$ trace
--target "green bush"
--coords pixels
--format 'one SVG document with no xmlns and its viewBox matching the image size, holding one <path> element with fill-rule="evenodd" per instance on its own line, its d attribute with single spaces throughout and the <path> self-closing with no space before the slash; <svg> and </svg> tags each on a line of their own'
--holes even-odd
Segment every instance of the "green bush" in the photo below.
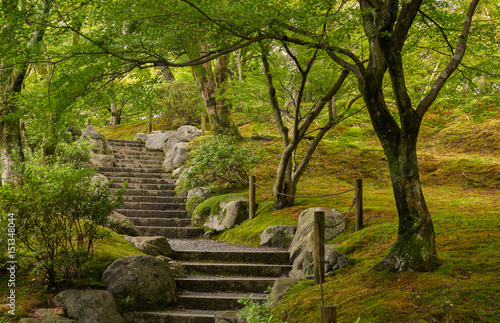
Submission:
<svg viewBox="0 0 500 323">
<path fill-rule="evenodd" d="M 43 163 L 39 156 L 29 158 L 19 169 L 20 181 L 0 187 L 0 204 L 3 222 L 7 214 L 12 214 L 15 222 L 16 258 L 23 268 L 32 270 L 36 278 L 49 288 L 54 289 L 66 288 L 84 277 L 92 258 L 93 242 L 105 236 L 104 231 L 100 226 L 105 223 L 107 217 L 120 203 L 124 188 L 112 197 L 106 185 L 91 181 L 96 170 L 87 168 L 75 168 L 75 163 Z"/>
<path fill-rule="evenodd" d="M 223 136 L 214 136 L 202 141 L 197 142 L 190 152 L 188 162 L 188 168 L 185 173 L 186 178 L 189 187 L 203 186 L 216 183 L 220 184 L 224 184 L 230 187 L 244 186 L 247 183 L 248 177 L 247 173 L 257 164 L 261 156 L 260 152 L 254 149 L 248 144 L 244 144 L 239 146 L 230 138 Z"/>
</svg>

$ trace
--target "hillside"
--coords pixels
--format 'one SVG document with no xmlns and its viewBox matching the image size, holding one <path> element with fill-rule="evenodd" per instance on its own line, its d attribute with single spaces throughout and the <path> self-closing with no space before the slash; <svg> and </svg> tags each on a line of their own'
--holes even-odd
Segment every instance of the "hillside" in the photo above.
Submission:
<svg viewBox="0 0 500 323">
<path fill-rule="evenodd" d="M 489 106 L 473 116 L 462 113 L 458 108 L 441 114 L 432 114 L 422 126 L 419 144 L 419 165 L 425 196 L 434 220 L 437 248 L 441 265 L 434 273 L 415 273 L 391 274 L 375 272 L 371 269 L 387 253 L 397 235 L 397 216 L 384 154 L 366 115 L 360 114 L 338 125 L 320 145 L 298 188 L 298 196 L 320 196 L 352 189 L 355 177 L 364 180 L 364 202 L 365 229 L 355 233 L 353 219 L 348 219 L 348 230 L 329 243 L 338 245 L 339 250 L 349 255 L 350 266 L 339 271 L 324 284 L 325 302 L 338 307 L 339 322 L 385 322 L 498 322 L 500 318 L 500 256 L 497 251 L 500 247 L 500 208 L 498 194 L 500 186 L 500 108 Z M 278 211 L 272 210 L 272 194 L 267 190 L 257 187 L 258 217 L 214 238 L 232 243 L 257 245 L 262 231 L 270 225 L 295 224 L 301 211 L 311 206 L 325 206 L 347 212 L 353 197 L 346 193 L 333 198 L 314 199 L 310 198 L 298 199 L 294 207 Z M 264 150 L 266 158 L 254 169 L 259 185 L 271 189 L 280 151 L 280 140 L 272 123 L 254 121 L 242 114 L 235 114 L 235 118 L 244 137 L 257 149 Z M 273 310 L 275 316 L 287 322 L 317 322 L 321 302 L 319 286 L 313 286 L 309 280 L 297 285 Z M 130 138 L 141 125 L 127 127 L 127 137 L 120 135 L 114 137 Z M 249 140 L 253 135 L 264 135 L 275 139 L 269 141 Z M 118 127 L 101 129 L 108 136 L 119 133 Z"/>
</svg>

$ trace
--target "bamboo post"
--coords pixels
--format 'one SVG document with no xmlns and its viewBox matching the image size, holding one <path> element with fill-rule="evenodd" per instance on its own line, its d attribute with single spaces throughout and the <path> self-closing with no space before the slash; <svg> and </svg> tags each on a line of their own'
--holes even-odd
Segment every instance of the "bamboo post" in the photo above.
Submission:
<svg viewBox="0 0 500 323">
<path fill-rule="evenodd" d="M 323 211 L 314 211 L 314 252 L 313 256 L 314 262 L 314 284 L 316 285 L 324 282 L 325 270 L 324 266 L 325 250 L 325 215 Z"/>
<path fill-rule="evenodd" d="M 333 306 L 322 306 L 320 307 L 321 315 L 320 323 L 337 323 L 337 307 Z"/>
<path fill-rule="evenodd" d="M 355 208 L 355 231 L 360 231 L 363 227 L 363 213 L 362 192 L 362 179 L 356 179 L 355 182 L 356 201 Z"/>
<path fill-rule="evenodd" d="M 205 136 L 206 132 L 206 114 L 204 113 L 202 113 L 201 120 L 201 126 L 202 136 Z"/>
<path fill-rule="evenodd" d="M 249 175 L 249 220 L 252 220 L 255 216 L 255 176 L 251 175 L 250 177 Z"/>
</svg>

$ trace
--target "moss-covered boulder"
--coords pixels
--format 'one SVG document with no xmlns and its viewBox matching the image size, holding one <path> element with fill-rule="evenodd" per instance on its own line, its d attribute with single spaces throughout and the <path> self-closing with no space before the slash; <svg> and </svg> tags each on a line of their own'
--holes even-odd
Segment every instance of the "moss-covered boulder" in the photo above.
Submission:
<svg viewBox="0 0 500 323">
<path fill-rule="evenodd" d="M 212 197 L 199 204 L 195 209 L 191 218 L 193 226 L 203 228 L 205 232 L 210 231 L 215 232 L 223 231 L 243 222 L 248 218 L 248 200 L 245 198 L 237 195 L 229 194 Z"/>
</svg>

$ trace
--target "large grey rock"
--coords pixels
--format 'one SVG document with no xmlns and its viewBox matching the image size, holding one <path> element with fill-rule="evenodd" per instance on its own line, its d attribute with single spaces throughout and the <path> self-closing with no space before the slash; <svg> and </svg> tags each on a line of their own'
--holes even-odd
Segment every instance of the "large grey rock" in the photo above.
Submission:
<svg viewBox="0 0 500 323">
<path fill-rule="evenodd" d="M 101 187 L 108 183 L 109 183 L 109 179 L 104 175 L 97 173 L 91 178 L 91 182 L 94 183 L 96 183 Z"/>
<path fill-rule="evenodd" d="M 147 140 L 147 138 L 148 138 L 146 133 L 138 133 L 135 135 L 133 140 L 140 141 L 140 142 L 145 144 Z"/>
<path fill-rule="evenodd" d="M 147 135 L 145 146 L 147 149 L 156 150 L 163 150 L 164 142 L 165 144 L 166 139 L 172 136 L 175 136 L 175 131 L 154 131 Z"/>
<path fill-rule="evenodd" d="M 209 195 L 209 193 L 208 188 L 204 187 L 197 187 L 188 191 L 187 196 L 188 200 L 191 197 L 195 196 L 204 198 L 205 200 Z"/>
<path fill-rule="evenodd" d="M 202 131 L 194 126 L 186 125 L 177 129 L 175 137 L 180 141 L 185 142 L 189 142 L 195 138 L 199 136 L 201 136 Z"/>
<path fill-rule="evenodd" d="M 162 236 L 149 236 L 135 237 L 125 236 L 124 238 L 135 246 L 141 251 L 148 255 L 153 256 L 164 256 L 168 257 L 172 255 L 173 252 L 171 247 L 166 238 Z"/>
<path fill-rule="evenodd" d="M 303 279 L 312 279 L 314 275 L 314 247 L 308 247 L 301 252 L 295 259 L 293 263 L 292 270 L 289 274 L 290 278 Z M 329 276 L 333 274 L 333 271 L 344 267 L 348 265 L 348 260 L 346 256 L 335 249 L 335 246 L 327 245 L 325 247 L 325 276 Z"/>
<path fill-rule="evenodd" d="M 217 311 L 215 314 L 215 323 L 244 323 L 245 321 L 237 317 L 238 311 Z"/>
<path fill-rule="evenodd" d="M 104 135 L 97 132 L 97 131 L 92 125 L 88 125 L 82 132 L 81 138 L 90 142 L 92 147 L 91 148 L 92 151 L 97 154 L 109 155 L 111 150 L 109 145 Z"/>
<path fill-rule="evenodd" d="M 175 133 L 172 134 L 172 135 L 166 138 L 163 146 L 163 150 L 164 154 L 167 154 L 169 150 L 171 150 L 174 146 L 182 141 L 178 139 L 175 135 Z"/>
<path fill-rule="evenodd" d="M 163 165 L 165 172 L 169 172 L 182 166 L 186 161 L 188 157 L 189 151 L 187 147 L 188 142 L 180 142 L 171 149 L 166 153 L 165 158 Z"/>
<path fill-rule="evenodd" d="M 172 171 L 171 177 L 174 179 L 178 179 L 184 172 L 186 168 L 184 165 Z"/>
<path fill-rule="evenodd" d="M 132 220 L 131 220 L 126 216 L 114 211 L 108 216 L 106 226 L 117 233 L 124 235 L 131 236 L 141 236 L 141 232 L 139 230 L 135 225 Z"/>
<path fill-rule="evenodd" d="M 69 289 L 57 294 L 54 298 L 54 302 L 56 306 L 61 306 L 65 308 L 66 313 L 69 318 L 74 319 L 81 323 L 125 323 L 125 319 L 118 313 L 116 304 L 112 294 L 109 292 L 102 290 L 81 290 Z"/>
<path fill-rule="evenodd" d="M 168 257 L 164 256 L 158 256 L 155 258 L 157 258 L 167 263 L 167 264 L 172 271 L 173 271 L 175 278 L 186 278 L 187 276 L 185 272 L 185 270 L 181 263 L 178 262 Z"/>
<path fill-rule="evenodd" d="M 142 255 L 134 255 L 121 258 L 110 264 L 103 274 L 101 281 L 106 286 L 106 290 L 112 293 L 115 298 L 119 310 L 126 311 L 153 309 L 165 306 L 176 301 L 174 273 L 165 262 L 152 256 Z"/>
<path fill-rule="evenodd" d="M 220 201 L 219 206 L 220 211 L 219 214 L 210 214 L 207 220 L 203 226 L 203 230 L 206 232 L 210 231 L 214 232 L 218 232 L 226 230 L 231 228 L 243 222 L 248 219 L 249 213 L 249 204 L 248 200 L 243 198 L 238 199 L 229 201 Z"/>
<path fill-rule="evenodd" d="M 314 211 L 323 211 L 325 214 L 325 226 L 327 226 L 325 230 L 325 241 L 331 240 L 339 234 L 345 229 L 345 221 L 342 221 L 343 217 L 337 210 L 321 207 L 307 209 L 300 214 L 297 229 L 294 238 L 289 248 L 290 254 L 290 259 L 293 260 L 298 256 L 301 251 L 309 247 L 313 246 L 314 240 Z M 328 226 L 335 226 L 335 227 L 328 228 Z"/>
<path fill-rule="evenodd" d="M 97 154 L 93 152 L 91 152 L 91 156 L 90 161 L 91 164 L 97 167 L 113 167 L 115 162 L 115 157 L 112 155 Z"/>
<path fill-rule="evenodd" d="M 260 245 L 262 246 L 282 248 L 288 248 L 293 240 L 297 227 L 298 226 L 292 225 L 281 225 L 277 226 L 271 226 L 262 232 L 260 236 Z"/>
<path fill-rule="evenodd" d="M 287 291 L 291 288 L 293 284 L 298 283 L 299 279 L 288 277 L 279 277 L 274 283 L 270 296 L 269 301 L 273 304 L 274 304 L 278 303 L 281 297 L 285 295 Z"/>
</svg>

